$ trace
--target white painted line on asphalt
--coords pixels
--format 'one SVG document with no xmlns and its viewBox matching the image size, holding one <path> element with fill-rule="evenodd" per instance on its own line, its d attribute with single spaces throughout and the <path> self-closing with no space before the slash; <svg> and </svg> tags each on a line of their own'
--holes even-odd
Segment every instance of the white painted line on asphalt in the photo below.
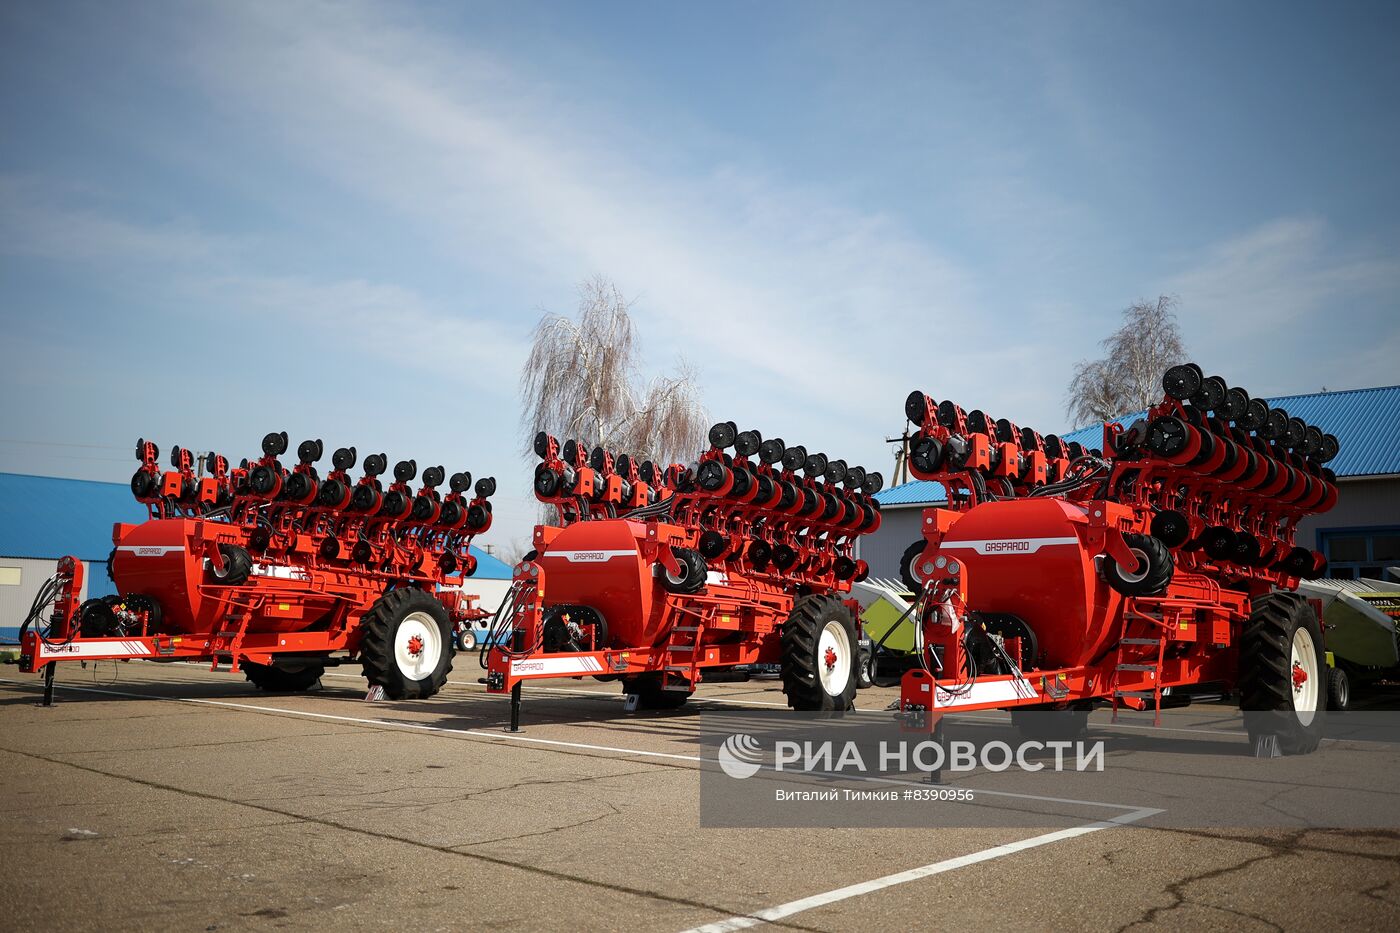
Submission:
<svg viewBox="0 0 1400 933">
<path fill-rule="evenodd" d="M 1247 734 L 1242 731 L 1218 730 L 1179 727 L 1090 722 L 1091 728 L 1160 732 L 1176 732 L 1240 737 Z M 531 686 L 529 690 L 581 696 L 592 696 L 621 701 L 623 696 L 584 688 L 555 688 Z M 699 701 L 744 706 L 760 706 L 787 709 L 788 704 L 767 701 L 736 699 L 704 696 L 693 698 Z M 972 720 L 990 722 L 1009 723 L 1009 719 L 965 713 L 952 713 L 947 718 L 954 720 Z M 485 685 L 449 679 L 448 683 L 454 686 L 485 690 Z M 361 676 L 328 673 L 322 676 L 361 680 Z M 863 713 L 880 710 L 858 710 Z"/>
<path fill-rule="evenodd" d="M 206 699 L 178 697 L 168 697 L 107 689 L 101 689 L 55 684 L 56 689 L 144 699 L 196 704 L 236 709 L 249 712 L 289 715 L 358 724 L 469 736 L 499 741 L 513 741 L 535 744 L 695 762 L 702 762 L 702 757 L 547 739 L 510 733 L 500 733 L 436 726 L 429 724 L 356 717 Z M 16 681 L 0 679 L 0 683 L 30 686 Z"/>
<path fill-rule="evenodd" d="M 1005 844 L 811 896 L 743 915 L 693 928 L 684 933 L 728 933 L 772 922 L 830 904 L 1047 845 L 1134 822 L 1164 812 L 1153 808 L 1144 808 L 1111 819 L 1064 829 Z"/>
<path fill-rule="evenodd" d="M 511 741 L 591 751 L 601 751 L 633 756 L 659 758 L 703 764 L 708 760 L 698 755 L 688 755 L 540 738 L 518 734 L 453 728 L 422 723 L 356 717 L 206 699 L 162 696 L 100 688 L 55 684 L 56 689 L 162 701 L 215 706 L 256 713 L 298 716 L 350 723 L 483 738 L 495 741 Z M 1164 811 L 1131 805 L 976 788 L 967 788 L 975 794 L 1031 801 L 1140 812 L 1149 815 Z M 927 786 L 925 782 L 895 778 L 849 775 L 818 771 L 798 771 L 802 774 L 837 777 L 847 780 L 921 787 Z M 35 689 L 34 685 L 1 678 L 0 682 Z"/>
</svg>

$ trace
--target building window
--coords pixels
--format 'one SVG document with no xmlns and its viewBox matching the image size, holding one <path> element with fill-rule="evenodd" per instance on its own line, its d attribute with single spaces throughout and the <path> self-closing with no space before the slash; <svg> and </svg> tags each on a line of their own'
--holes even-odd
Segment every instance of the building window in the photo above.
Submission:
<svg viewBox="0 0 1400 933">
<path fill-rule="evenodd" d="M 11 586 L 17 586 L 22 584 L 22 568 L 5 566 L 7 567 L 0 567 L 0 585 Z"/>
<path fill-rule="evenodd" d="M 1386 579 L 1385 568 L 1400 565 L 1400 527 L 1362 530 L 1351 529 L 1322 533 L 1322 547 L 1328 562 L 1328 576 L 1339 579 Z"/>
</svg>

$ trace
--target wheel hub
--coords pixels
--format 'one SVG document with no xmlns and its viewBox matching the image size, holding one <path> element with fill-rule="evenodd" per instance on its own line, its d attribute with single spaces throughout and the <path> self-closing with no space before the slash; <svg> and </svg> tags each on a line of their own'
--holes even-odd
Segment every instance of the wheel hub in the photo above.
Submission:
<svg viewBox="0 0 1400 933">
<path fill-rule="evenodd" d="M 1299 662 L 1295 661 L 1292 668 L 1291 677 L 1293 689 L 1295 693 L 1300 692 L 1304 687 L 1308 680 L 1308 676 L 1307 672 Z"/>
<path fill-rule="evenodd" d="M 828 646 L 823 656 L 823 661 L 826 667 L 829 671 L 835 668 L 838 657 L 833 647 Z"/>
<path fill-rule="evenodd" d="M 416 635 L 410 637 L 407 644 L 407 648 L 410 654 L 414 656 L 421 655 L 424 645 L 422 638 Z"/>
</svg>

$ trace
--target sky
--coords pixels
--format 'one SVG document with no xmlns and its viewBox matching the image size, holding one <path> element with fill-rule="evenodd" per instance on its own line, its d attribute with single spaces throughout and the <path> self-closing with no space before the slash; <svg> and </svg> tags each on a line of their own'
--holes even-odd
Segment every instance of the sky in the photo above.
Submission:
<svg viewBox="0 0 1400 933">
<path fill-rule="evenodd" d="M 1050 433 L 1066 429 L 1065 384 L 1133 300 L 1173 294 L 1190 357 L 1261 396 L 1400 383 L 1400 55 L 1400 6 L 1392 3 L 336 3 L 92 3 L 8 1 L 0 19 L 0 470 L 125 482 L 136 438 L 248 457 L 271 429 L 430 464 L 499 478 L 495 526 L 481 544 L 525 539 L 536 514 L 521 439 L 518 375 L 540 315 L 573 311 L 580 280 L 605 274 L 632 300 L 647 376 L 691 364 L 710 415 L 889 473 L 905 395 L 914 388 Z"/>
</svg>

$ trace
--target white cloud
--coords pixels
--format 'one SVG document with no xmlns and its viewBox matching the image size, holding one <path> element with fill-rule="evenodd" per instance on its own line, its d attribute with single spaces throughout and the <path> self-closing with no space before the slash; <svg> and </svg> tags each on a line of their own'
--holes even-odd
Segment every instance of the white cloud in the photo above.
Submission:
<svg viewBox="0 0 1400 933">
<path fill-rule="evenodd" d="M 1324 383 L 1335 389 L 1395 382 L 1395 361 L 1378 361 L 1368 351 L 1378 342 L 1394 341 L 1400 327 L 1394 314 L 1395 296 L 1400 286 L 1400 259 L 1344 248 L 1326 222 L 1316 217 L 1287 217 L 1274 220 L 1207 248 L 1182 271 L 1164 281 L 1162 290 L 1181 296 L 1181 317 L 1190 348 L 1207 364 L 1260 395 L 1315 391 Z"/>
</svg>

